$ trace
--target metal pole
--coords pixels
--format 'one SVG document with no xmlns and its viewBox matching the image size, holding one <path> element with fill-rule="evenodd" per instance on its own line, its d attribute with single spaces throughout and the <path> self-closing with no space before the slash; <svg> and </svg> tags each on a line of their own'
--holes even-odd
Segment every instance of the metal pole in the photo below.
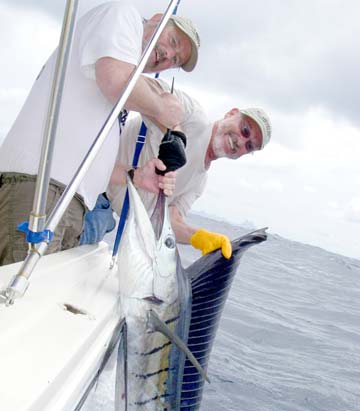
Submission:
<svg viewBox="0 0 360 411">
<path fill-rule="evenodd" d="M 33 206 L 29 220 L 29 229 L 33 232 L 40 232 L 44 230 L 46 219 L 46 207 L 48 190 L 50 179 L 51 166 L 60 108 L 60 104 L 65 80 L 65 75 L 71 47 L 75 23 L 78 4 L 78 0 L 67 0 L 59 46 L 52 87 L 49 106 L 47 115 L 37 178 Z"/>
<path fill-rule="evenodd" d="M 61 218 L 72 199 L 78 187 L 95 158 L 118 116 L 125 104 L 145 66 L 148 59 L 155 45 L 170 17 L 175 6 L 176 0 L 171 0 L 156 30 L 152 36 L 144 52 L 138 65 L 135 69 L 125 87 L 123 92 L 118 101 L 112 110 L 74 176 L 66 188 L 49 218 L 45 228 L 49 230 L 54 231 Z M 13 278 L 5 292 L 7 300 L 7 305 L 13 304 L 14 300 L 24 294 L 29 284 L 29 278 L 33 270 L 44 253 L 48 244 L 42 241 L 36 249 L 32 249 L 24 261 L 17 275 Z"/>
</svg>

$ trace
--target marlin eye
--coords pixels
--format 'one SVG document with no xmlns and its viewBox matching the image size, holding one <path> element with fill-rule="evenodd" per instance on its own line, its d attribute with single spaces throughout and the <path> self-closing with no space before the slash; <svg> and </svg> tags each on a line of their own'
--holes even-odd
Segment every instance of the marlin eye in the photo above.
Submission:
<svg viewBox="0 0 360 411">
<path fill-rule="evenodd" d="M 175 248 L 175 241 L 173 237 L 172 236 L 168 236 L 165 240 L 165 243 L 166 247 L 171 249 Z"/>
</svg>

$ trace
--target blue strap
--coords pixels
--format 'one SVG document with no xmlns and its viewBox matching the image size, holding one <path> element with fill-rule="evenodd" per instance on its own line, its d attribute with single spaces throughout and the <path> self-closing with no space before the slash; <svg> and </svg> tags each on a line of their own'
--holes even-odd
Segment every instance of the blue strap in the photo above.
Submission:
<svg viewBox="0 0 360 411">
<path fill-rule="evenodd" d="M 54 233 L 50 230 L 44 230 L 40 232 L 34 232 L 29 229 L 29 223 L 26 221 L 21 223 L 17 226 L 17 230 L 25 233 L 27 242 L 33 244 L 37 244 L 42 242 L 46 242 L 48 243 L 53 239 Z"/>
<path fill-rule="evenodd" d="M 112 257 L 113 257 L 117 254 L 122 236 L 124 229 L 127 216 L 129 208 L 129 193 L 127 188 L 120 216 L 119 223 L 115 240 L 113 250 Z"/>
<path fill-rule="evenodd" d="M 141 151 L 144 145 L 146 140 L 147 128 L 144 122 L 142 122 L 137 140 L 134 154 L 132 163 L 132 167 L 137 167 Z"/>
<path fill-rule="evenodd" d="M 119 223 L 115 240 L 113 249 L 112 258 L 117 254 L 122 236 L 124 230 L 126 218 L 127 218 L 129 207 L 129 194 L 127 188 L 120 216 Z M 139 132 L 138 138 L 137 138 L 135 150 L 132 163 L 132 167 L 137 167 L 141 151 L 144 145 L 146 140 L 147 128 L 144 122 L 142 122 Z"/>
</svg>

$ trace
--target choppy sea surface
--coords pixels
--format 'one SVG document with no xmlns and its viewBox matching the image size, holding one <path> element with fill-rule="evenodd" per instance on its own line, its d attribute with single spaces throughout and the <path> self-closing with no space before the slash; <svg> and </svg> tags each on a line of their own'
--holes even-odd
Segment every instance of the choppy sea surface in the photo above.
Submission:
<svg viewBox="0 0 360 411">
<path fill-rule="evenodd" d="M 292 241 L 270 234 L 266 242 L 253 247 L 244 254 L 225 308 L 213 350 L 208 371 L 212 383 L 205 388 L 201 411 L 360 411 L 360 261 L 328 252 L 322 249 Z M 190 217 L 190 224 L 227 234 L 232 239 L 252 231 L 225 223 L 194 215 Z M 185 267 L 199 257 L 198 251 L 188 246 L 179 246 L 180 254 Z M 100 407 L 94 403 L 87 408 L 92 411 L 108 408 L 104 397 Z"/>
</svg>

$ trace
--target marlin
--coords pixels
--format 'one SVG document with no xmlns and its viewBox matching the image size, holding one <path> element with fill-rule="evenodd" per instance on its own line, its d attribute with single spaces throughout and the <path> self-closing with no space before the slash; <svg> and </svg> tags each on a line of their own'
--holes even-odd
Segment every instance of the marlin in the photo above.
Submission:
<svg viewBox="0 0 360 411">
<path fill-rule="evenodd" d="M 233 254 L 229 260 L 224 258 L 219 250 L 202 257 L 186 269 L 182 267 L 173 231 L 171 227 L 166 196 L 160 191 L 152 217 L 150 218 L 135 188 L 128 177 L 130 209 L 118 256 L 118 272 L 121 307 L 121 311 L 124 317 L 122 323 L 122 341 L 117 370 L 123 372 L 123 378 L 118 379 L 117 394 L 124 410 L 131 411 L 192 411 L 199 410 L 205 381 L 209 381 L 206 371 L 212 346 L 231 284 L 244 251 L 251 246 L 266 240 L 265 230 L 258 230 L 232 242 Z"/>
</svg>

